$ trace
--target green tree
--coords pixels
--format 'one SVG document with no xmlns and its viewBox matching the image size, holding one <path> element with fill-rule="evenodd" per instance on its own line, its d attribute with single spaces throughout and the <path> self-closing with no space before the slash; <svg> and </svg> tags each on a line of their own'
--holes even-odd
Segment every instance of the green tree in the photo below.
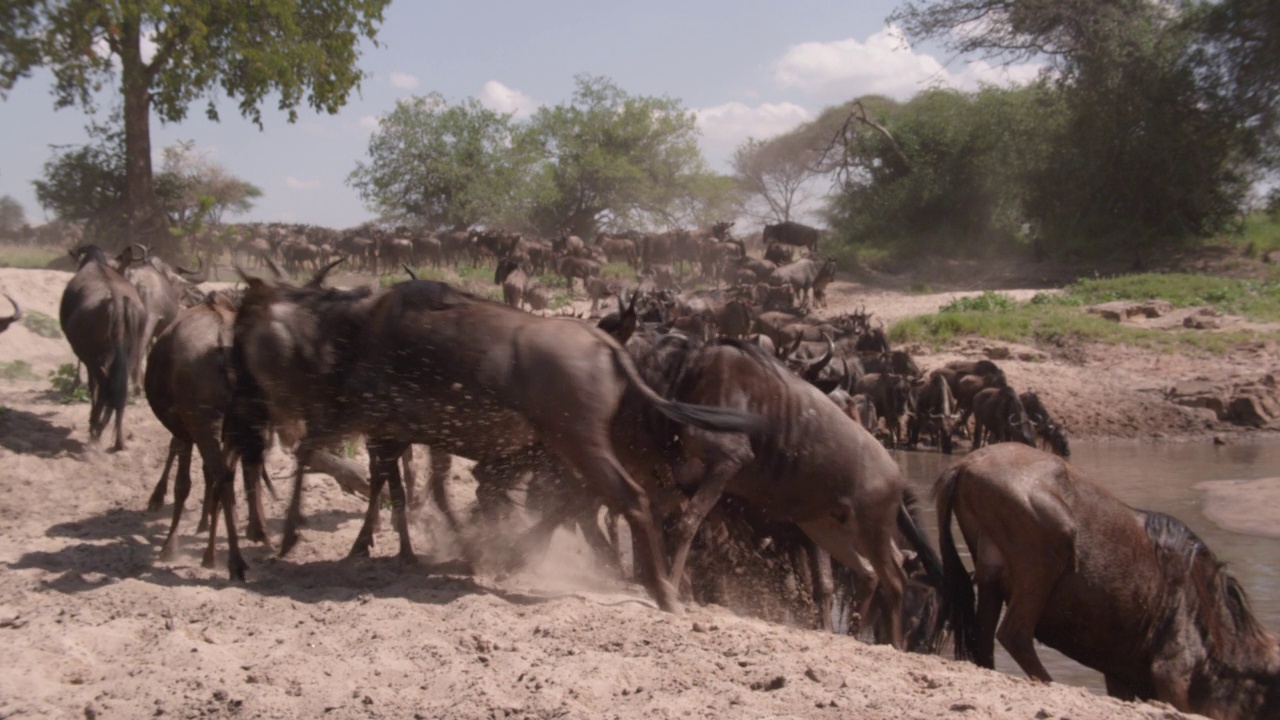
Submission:
<svg viewBox="0 0 1280 720">
<path fill-rule="evenodd" d="M 163 3 L 152 0 L 121 0 L 105 3 L 76 0 L 12 0 L 0 6 L 0 98 L 36 66 L 48 66 L 55 76 L 55 105 L 94 108 L 96 92 L 114 84 L 123 102 L 125 177 L 122 204 L 130 236 L 164 243 L 166 219 L 156 192 L 151 163 L 150 119 L 153 111 L 165 122 L 175 123 L 184 119 L 192 102 L 206 100 L 205 115 L 217 120 L 216 98 L 219 91 L 236 101 L 241 114 L 261 126 L 260 106 L 268 97 L 294 121 L 303 103 L 317 111 L 336 113 L 365 74 L 356 67 L 362 37 L 374 41 L 387 0 L 315 0 L 301 4 L 292 0 L 181 0 Z M 154 55 L 144 60 L 144 39 L 155 44 Z"/>
<path fill-rule="evenodd" d="M 13 237 L 25 223 L 25 212 L 20 202 L 8 195 L 0 197 L 0 237 Z"/>
<path fill-rule="evenodd" d="M 566 104 L 540 108 L 530 120 L 524 138 L 538 155 L 527 197 L 531 223 L 545 234 L 567 230 L 588 237 L 601 228 L 625 228 L 675 224 L 679 213 L 678 200 L 691 194 L 692 186 L 705 178 L 705 166 L 697 143 L 698 133 L 694 114 L 683 109 L 680 102 L 671 98 L 629 95 L 606 77 L 579 76 L 573 99 Z"/>
<path fill-rule="evenodd" d="M 891 16 L 914 39 L 938 38 L 959 54 L 978 53 L 1008 61 L 1035 58 L 1047 60 L 1063 100 L 1064 121 L 1051 141 L 1051 155 L 1044 172 L 1035 178 L 1028 208 L 1041 222 L 1042 235 L 1054 242 L 1083 241 L 1106 247 L 1126 246 L 1140 256 L 1143 247 L 1165 240 L 1212 233 L 1233 220 L 1248 185 L 1247 166 L 1259 148 L 1222 83 L 1207 81 L 1201 48 L 1204 37 L 1199 2 L 1155 3 L 1144 0 L 1075 0 L 1066 3 L 1037 0 L 922 0 L 910 2 Z"/>
<path fill-rule="evenodd" d="M 125 189 L 126 163 L 122 133 L 111 125 L 91 124 L 88 129 L 92 141 L 83 145 L 54 148 L 54 155 L 44 164 L 43 179 L 33 181 L 37 199 L 43 208 L 60 220 L 86 223 L 86 239 L 90 241 L 105 241 L 96 235 L 96 228 L 102 225 L 116 226 L 121 218 L 108 216 L 122 208 Z"/>
<path fill-rule="evenodd" d="M 511 117 L 485 108 L 473 97 L 452 106 L 438 93 L 398 101 L 394 110 L 379 120 L 379 127 L 370 137 L 367 162 L 359 162 L 346 181 L 357 190 L 367 206 L 388 222 L 417 224 L 432 228 L 463 227 L 484 223 L 502 224 L 510 218 L 519 205 L 516 195 L 527 160 L 515 143 L 515 128 Z"/>
</svg>

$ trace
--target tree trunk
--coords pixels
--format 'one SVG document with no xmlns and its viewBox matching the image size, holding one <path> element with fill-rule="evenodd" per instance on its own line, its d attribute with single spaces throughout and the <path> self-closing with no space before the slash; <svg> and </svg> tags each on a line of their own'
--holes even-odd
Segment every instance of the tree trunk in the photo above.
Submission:
<svg viewBox="0 0 1280 720">
<path fill-rule="evenodd" d="M 141 26 L 135 18 L 127 18 L 121 27 L 120 51 L 124 105 L 126 168 L 125 208 L 128 238 L 121 238 L 120 246 L 136 241 L 148 245 L 153 252 L 173 261 L 176 248 L 175 240 L 168 231 L 168 220 L 155 193 L 152 168 L 152 155 L 149 124 L 151 103 L 149 71 L 141 56 Z"/>
</svg>

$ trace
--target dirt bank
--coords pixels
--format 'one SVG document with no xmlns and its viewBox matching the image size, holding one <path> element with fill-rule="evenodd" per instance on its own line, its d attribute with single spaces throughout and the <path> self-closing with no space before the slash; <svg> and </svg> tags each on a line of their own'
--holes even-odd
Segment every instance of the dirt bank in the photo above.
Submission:
<svg viewBox="0 0 1280 720">
<path fill-rule="evenodd" d="M 248 584 L 229 584 L 223 570 L 202 569 L 194 510 L 183 517 L 184 558 L 169 565 L 155 562 L 170 510 L 154 517 L 141 511 L 164 458 L 168 437 L 140 399 L 127 410 L 128 450 L 112 455 L 86 444 L 87 405 L 59 405 L 47 394 L 46 372 L 74 359 L 64 341 L 42 338 L 20 324 L 0 336 L 0 362 L 27 361 L 37 379 L 0 380 L 0 628 L 7 672 L 0 673 L 0 718 L 20 715 L 98 718 L 169 717 L 583 717 L 1129 718 L 1180 717 L 1162 707 L 1123 703 L 1059 684 L 1048 687 L 934 657 L 912 656 L 837 636 L 735 617 L 722 607 L 691 607 L 683 617 L 660 613 L 633 587 L 592 573 L 586 554 L 571 538 L 561 538 L 552 556 L 527 573 L 506 579 L 460 574 L 430 514 L 416 518 L 412 530 L 424 563 L 405 568 L 389 557 L 396 544 L 386 522 L 371 560 L 345 560 L 364 505 L 319 474 L 307 480 L 305 540 L 287 560 L 250 545 Z M 1078 428 L 1150 430 L 1141 414 L 1165 412 L 1155 388 L 1172 361 L 1135 356 L 1111 358 L 1105 366 L 1125 378 L 1107 386 L 1093 362 L 1013 361 L 1007 364 L 1012 383 L 1041 390 Z M 25 308 L 55 317 L 65 272 L 0 270 L 0 289 L 17 297 Z M 268 502 L 271 534 L 278 540 L 283 503 Z M 892 297 L 866 301 L 868 309 L 892 318 Z M 268 470 L 277 478 L 290 472 L 289 460 L 276 453 Z M 468 489 L 462 472 L 454 485 L 465 498 Z M 926 366 L 950 356 L 925 357 Z M 863 301 L 851 287 L 848 302 Z"/>
</svg>

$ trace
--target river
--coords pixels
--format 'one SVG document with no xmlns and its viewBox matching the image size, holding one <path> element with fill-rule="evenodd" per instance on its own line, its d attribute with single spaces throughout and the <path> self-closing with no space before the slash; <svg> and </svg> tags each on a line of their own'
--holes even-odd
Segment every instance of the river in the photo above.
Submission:
<svg viewBox="0 0 1280 720">
<path fill-rule="evenodd" d="M 1176 517 L 1195 531 L 1245 587 L 1254 611 L 1265 627 L 1280 633 L 1280 539 L 1251 536 L 1226 530 L 1204 516 L 1204 492 L 1194 486 L 1205 481 L 1250 480 L 1280 476 L 1280 441 L 1271 440 L 1215 446 L 1207 442 L 1186 444 L 1072 443 L 1071 463 L 1109 488 L 1118 498 L 1134 507 L 1159 511 Z M 933 452 L 901 452 L 894 454 L 915 489 L 927 500 L 934 480 L 955 459 Z M 1057 682 L 1085 686 L 1097 693 L 1105 693 L 1100 675 L 1043 646 L 1037 646 L 1047 669 Z M 997 669 L 1019 677 L 1026 675 L 997 644 Z M 936 541 L 936 518 L 930 501 L 924 514 L 931 536 Z M 963 549 L 963 539 L 953 525 L 953 534 Z"/>
</svg>

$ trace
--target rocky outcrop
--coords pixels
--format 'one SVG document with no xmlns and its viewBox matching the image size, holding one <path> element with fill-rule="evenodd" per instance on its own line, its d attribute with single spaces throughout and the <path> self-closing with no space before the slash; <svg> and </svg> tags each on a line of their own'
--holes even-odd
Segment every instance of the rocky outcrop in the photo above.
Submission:
<svg viewBox="0 0 1280 720">
<path fill-rule="evenodd" d="M 1275 374 L 1270 373 L 1257 380 L 1233 381 L 1214 381 L 1201 377 L 1181 381 L 1166 389 L 1166 400 L 1183 407 L 1211 410 L 1219 421 L 1247 427 L 1262 428 L 1280 428 L 1280 392 Z"/>
</svg>

